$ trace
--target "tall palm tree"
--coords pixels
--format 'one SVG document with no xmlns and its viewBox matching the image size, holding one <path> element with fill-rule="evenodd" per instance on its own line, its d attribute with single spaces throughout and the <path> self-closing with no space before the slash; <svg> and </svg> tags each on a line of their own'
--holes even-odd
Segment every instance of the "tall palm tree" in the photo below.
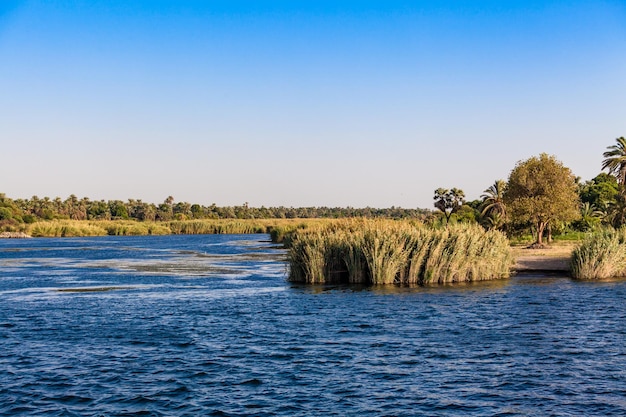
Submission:
<svg viewBox="0 0 626 417">
<path fill-rule="evenodd" d="M 506 216 L 506 207 L 503 200 L 504 191 L 507 185 L 504 180 L 498 180 L 486 190 L 485 190 L 481 197 L 483 199 L 481 217 L 489 213 L 497 213 L 503 220 Z"/>
<path fill-rule="evenodd" d="M 609 173 L 616 176 L 619 184 L 621 193 L 624 194 L 625 190 L 624 190 L 626 182 L 626 138 L 620 137 L 616 139 L 617 144 L 607 147 L 608 151 L 603 153 L 604 158 L 602 165 L 602 169 L 608 169 Z"/>
</svg>

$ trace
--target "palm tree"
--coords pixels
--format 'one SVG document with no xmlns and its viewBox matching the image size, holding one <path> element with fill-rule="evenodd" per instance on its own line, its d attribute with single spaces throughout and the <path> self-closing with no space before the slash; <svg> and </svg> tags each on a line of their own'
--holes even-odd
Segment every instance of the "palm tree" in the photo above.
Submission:
<svg viewBox="0 0 626 417">
<path fill-rule="evenodd" d="M 601 210 L 598 210 L 596 206 L 587 202 L 586 202 L 581 205 L 581 219 L 578 221 L 584 231 L 590 230 L 594 228 L 601 220 L 604 214 Z"/>
<path fill-rule="evenodd" d="M 626 138 L 620 137 L 616 139 L 617 144 L 606 148 L 610 150 L 603 153 L 604 158 L 602 165 L 602 169 L 608 169 L 609 173 L 616 176 L 619 184 L 621 193 L 624 194 L 625 190 L 624 190 L 626 182 Z"/>
<path fill-rule="evenodd" d="M 498 212 L 493 211 L 490 215 L 490 216 L 485 219 L 485 222 L 488 229 L 499 229 L 504 226 L 505 222 L 505 220 L 503 216 Z"/>
<path fill-rule="evenodd" d="M 626 224 L 626 195 L 620 193 L 613 202 L 607 204 L 607 219 L 613 227 L 618 228 Z"/>
<path fill-rule="evenodd" d="M 483 199 L 481 215 L 482 217 L 489 213 L 492 214 L 498 214 L 502 219 L 506 219 L 506 207 L 503 200 L 504 191 L 507 185 L 504 180 L 498 180 L 486 190 L 485 190 L 481 197 Z"/>
<path fill-rule="evenodd" d="M 437 209 L 441 210 L 446 220 L 446 225 L 448 224 L 453 213 L 459 210 L 464 203 L 465 194 L 461 189 L 453 188 L 450 190 L 442 188 L 438 188 L 435 192 L 434 198 L 435 202 L 434 205 Z"/>
</svg>

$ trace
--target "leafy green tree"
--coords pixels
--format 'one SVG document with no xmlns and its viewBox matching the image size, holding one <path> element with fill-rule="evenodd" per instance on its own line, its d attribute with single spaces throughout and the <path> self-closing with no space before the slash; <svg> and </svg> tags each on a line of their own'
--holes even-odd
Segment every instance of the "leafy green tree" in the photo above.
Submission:
<svg viewBox="0 0 626 417">
<path fill-rule="evenodd" d="M 435 207 L 442 212 L 446 219 L 446 224 L 448 224 L 453 213 L 454 213 L 460 209 L 464 202 L 465 195 L 462 190 L 455 188 L 449 190 L 444 188 L 438 188 L 434 193 Z"/>
<path fill-rule="evenodd" d="M 113 201 L 109 201 L 109 209 L 112 219 L 120 219 L 127 220 L 129 217 L 127 208 L 123 201 L 115 200 Z"/>
<path fill-rule="evenodd" d="M 88 219 L 106 220 L 110 220 L 111 216 L 109 205 L 103 200 L 98 201 L 93 201 L 89 203 L 87 210 Z"/>
<path fill-rule="evenodd" d="M 173 213 L 174 217 L 178 220 L 184 220 L 192 217 L 191 208 L 191 204 L 186 202 L 177 202 L 173 207 Z"/>
<path fill-rule="evenodd" d="M 160 220 L 161 221 L 168 221 L 172 220 L 173 216 L 173 210 L 172 205 L 168 204 L 164 202 L 164 203 L 160 204 L 158 207 L 156 214 L 156 219 Z"/>
<path fill-rule="evenodd" d="M 521 223 L 529 222 L 535 225 L 537 234 L 536 244 L 543 245 L 543 234 L 550 222 L 560 221 L 565 222 L 573 221 L 579 217 L 579 202 L 578 189 L 575 178 L 570 169 L 566 167 L 553 156 L 543 153 L 538 157 L 532 157 L 525 161 L 520 161 L 510 173 L 506 189 L 503 195 L 503 200 L 507 207 L 512 220 Z"/>
<path fill-rule="evenodd" d="M 607 147 L 608 151 L 604 152 L 604 158 L 602 165 L 602 169 L 608 169 L 609 173 L 616 177 L 620 186 L 620 192 L 625 193 L 626 175 L 626 138 L 620 137 L 616 139 L 617 144 Z"/>
<path fill-rule="evenodd" d="M 456 210 L 454 215 L 457 221 L 463 223 L 477 223 L 477 211 L 469 204 L 462 204 L 460 208 Z"/>
<path fill-rule="evenodd" d="M 193 204 L 190 209 L 191 210 L 192 218 L 197 219 L 201 219 L 205 217 L 205 211 L 201 205 L 197 204 Z"/>
<path fill-rule="evenodd" d="M 9 208 L 5 207 L 0 207 L 0 220 L 9 220 L 13 218 L 13 214 L 11 210 Z"/>
<path fill-rule="evenodd" d="M 617 197 L 619 194 L 619 185 L 615 177 L 606 173 L 601 173 L 591 180 L 580 184 L 580 190 L 579 190 L 581 201 L 599 208 L 615 202 Z"/>
</svg>

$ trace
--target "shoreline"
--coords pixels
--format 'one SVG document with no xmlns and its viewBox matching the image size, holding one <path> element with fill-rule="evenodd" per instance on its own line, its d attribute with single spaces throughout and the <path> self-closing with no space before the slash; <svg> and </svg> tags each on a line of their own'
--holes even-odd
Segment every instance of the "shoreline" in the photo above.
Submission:
<svg viewBox="0 0 626 417">
<path fill-rule="evenodd" d="M 24 239 L 31 238 L 31 236 L 25 233 L 21 232 L 0 232 L 0 238 L 9 239 Z"/>
<path fill-rule="evenodd" d="M 574 246 L 569 244 L 565 245 L 558 245 L 552 246 L 546 249 L 531 249 L 521 246 L 511 246 L 512 253 L 515 261 L 511 268 L 511 273 L 544 272 L 549 272 L 570 273 L 570 264 L 571 254 Z M 28 239 L 33 237 L 23 232 L 0 232 L 0 239 Z"/>
</svg>

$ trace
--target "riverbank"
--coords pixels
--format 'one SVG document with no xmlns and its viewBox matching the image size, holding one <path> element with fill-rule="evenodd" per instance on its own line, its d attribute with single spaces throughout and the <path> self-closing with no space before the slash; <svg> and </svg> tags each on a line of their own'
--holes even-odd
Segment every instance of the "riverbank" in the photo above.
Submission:
<svg viewBox="0 0 626 417">
<path fill-rule="evenodd" d="M 515 261 L 512 267 L 512 272 L 557 272 L 570 273 L 570 264 L 572 253 L 577 245 L 577 243 L 559 243 L 543 249 L 529 249 L 525 246 L 517 245 L 512 246 L 512 254 Z"/>
<path fill-rule="evenodd" d="M 31 236 L 25 233 L 21 232 L 0 232 L 0 239 L 8 239 L 12 238 L 14 239 L 31 238 Z"/>
<path fill-rule="evenodd" d="M 270 233 L 275 243 L 280 243 L 288 232 L 300 228 L 327 225 L 337 221 L 334 219 L 206 219 L 202 220 L 188 220 L 161 222 L 141 222 L 130 220 L 63 220 L 41 221 L 2 231 L 0 237 L 8 238 L 29 237 L 70 237 L 103 236 L 111 235 L 118 236 L 157 235 L 182 234 L 186 235 L 201 234 L 239 234 Z"/>
<path fill-rule="evenodd" d="M 314 225 L 318 226 L 335 222 L 331 219 L 303 219 L 240 220 L 211 220 L 168 222 L 159 223 L 153 222 L 118 221 L 62 221 L 38 222 L 32 225 L 24 232 L 0 232 L 0 238 L 13 238 L 48 237 L 108 235 L 186 234 L 228 234 L 251 233 L 271 233 L 274 243 L 280 243 L 289 232 L 299 228 L 303 229 Z M 526 245 L 511 245 L 511 253 L 515 262 L 511 267 L 511 272 L 550 272 L 569 273 L 572 252 L 578 243 L 573 242 L 560 242 L 544 249 L 528 249 Z"/>
</svg>

